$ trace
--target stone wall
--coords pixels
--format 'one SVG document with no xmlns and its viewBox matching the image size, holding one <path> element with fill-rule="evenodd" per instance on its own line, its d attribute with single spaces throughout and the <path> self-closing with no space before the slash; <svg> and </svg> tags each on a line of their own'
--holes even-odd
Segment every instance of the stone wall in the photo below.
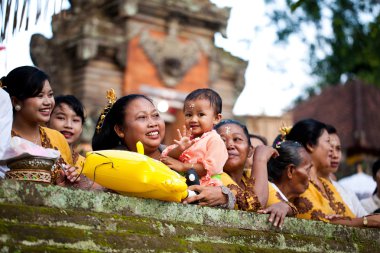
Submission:
<svg viewBox="0 0 380 253">
<path fill-rule="evenodd" d="M 171 252 L 373 252 L 380 252 L 380 230 L 353 228 L 291 218 L 287 218 L 282 230 L 272 227 L 267 221 L 267 215 L 261 215 L 245 212 L 203 207 L 121 196 L 117 194 L 93 192 L 29 183 L 22 183 L 3 179 L 0 183 L 0 252 L 154 252 L 158 251 Z"/>
</svg>

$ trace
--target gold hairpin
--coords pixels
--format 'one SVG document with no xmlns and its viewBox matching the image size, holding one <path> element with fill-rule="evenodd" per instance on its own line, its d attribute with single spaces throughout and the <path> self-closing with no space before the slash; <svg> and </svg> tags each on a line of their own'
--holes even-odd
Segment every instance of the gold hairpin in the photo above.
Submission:
<svg viewBox="0 0 380 253">
<path fill-rule="evenodd" d="M 108 100 L 108 102 L 104 109 L 102 111 L 99 117 L 98 122 L 96 128 L 96 132 L 99 133 L 102 127 L 107 114 L 109 114 L 108 113 L 117 99 L 114 89 L 110 88 L 112 89 L 107 90 L 106 93 L 106 97 Z"/>
<path fill-rule="evenodd" d="M 289 134 L 292 128 L 292 126 L 285 126 L 285 125 L 283 122 L 282 125 L 279 129 L 279 131 L 281 135 L 281 139 L 284 140 L 285 140 L 286 136 L 287 135 Z"/>
</svg>

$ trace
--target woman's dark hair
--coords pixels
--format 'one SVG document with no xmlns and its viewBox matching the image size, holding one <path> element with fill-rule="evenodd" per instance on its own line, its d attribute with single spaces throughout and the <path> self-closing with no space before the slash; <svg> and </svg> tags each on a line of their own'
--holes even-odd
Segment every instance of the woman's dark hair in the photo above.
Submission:
<svg viewBox="0 0 380 253">
<path fill-rule="evenodd" d="M 209 100 L 212 107 L 214 108 L 215 112 L 216 115 L 222 113 L 222 100 L 219 94 L 215 91 L 211 89 L 205 88 L 201 89 L 198 89 L 193 91 L 189 94 L 187 96 L 185 99 L 185 103 L 189 101 L 195 100 L 198 99 L 205 99 Z"/>
<path fill-rule="evenodd" d="M 327 124 L 326 125 L 326 129 L 329 134 L 337 134 L 337 131 L 335 127 L 331 125 Z"/>
<path fill-rule="evenodd" d="M 141 98 L 145 99 L 149 101 L 153 104 L 152 100 L 144 95 L 140 94 L 131 94 L 120 98 L 116 101 L 108 112 L 102 124 L 99 132 L 95 131 L 94 135 L 92 139 L 92 148 L 94 151 L 99 150 L 103 150 L 112 149 L 120 145 L 120 139 L 114 130 L 114 126 L 117 125 L 122 126 L 124 122 L 125 114 L 126 109 L 131 102 L 137 99 Z M 98 126 L 102 116 L 101 114 L 98 120 Z"/>
<path fill-rule="evenodd" d="M 290 140 L 298 142 L 304 146 L 307 150 L 307 145 L 315 146 L 318 142 L 319 137 L 323 134 L 323 131 L 327 129 L 325 124 L 316 120 L 312 119 L 303 119 L 305 120 L 298 121 L 292 128 L 290 132 L 285 136 L 286 140 Z"/>
<path fill-rule="evenodd" d="M 376 175 L 377 173 L 380 169 L 380 159 L 376 160 L 378 161 L 375 161 L 372 167 L 372 175 L 374 180 L 376 181 Z"/>
<path fill-rule="evenodd" d="M 299 150 L 304 148 L 300 143 L 292 141 L 284 141 L 275 149 L 279 152 L 279 156 L 270 158 L 267 165 L 268 172 L 268 176 L 271 181 L 275 181 L 279 180 L 286 169 L 288 165 L 293 164 L 296 168 L 301 164 L 302 160 Z"/>
<path fill-rule="evenodd" d="M 22 101 L 28 98 L 35 97 L 41 92 L 44 86 L 44 82 L 49 79 L 48 75 L 44 72 L 36 67 L 30 66 L 23 66 L 14 69 L 8 73 L 9 74 L 1 79 L 2 85 L 5 86 L 5 90 L 9 93 L 10 97 L 16 97 L 17 99 Z"/>
<path fill-rule="evenodd" d="M 69 106 L 76 114 L 78 116 L 82 119 L 82 124 L 84 123 L 85 119 L 84 113 L 84 109 L 83 105 L 75 96 L 71 95 L 63 95 L 59 96 L 56 96 L 55 99 L 55 108 L 63 103 Z"/>
<path fill-rule="evenodd" d="M 380 169 L 380 159 L 379 159 L 376 161 L 375 162 L 372 167 L 372 175 L 374 180 L 376 181 L 376 175 L 377 173 Z M 377 193 L 378 189 L 378 187 L 376 187 L 376 189 L 374 191 L 373 195 L 375 195 Z M 376 211 L 379 211 L 378 213 L 380 213 L 380 209 L 380 208 Z"/>
<path fill-rule="evenodd" d="M 217 125 L 214 126 L 215 131 L 216 130 L 217 130 L 224 125 L 231 124 L 237 125 L 238 126 L 243 129 L 243 131 L 245 135 L 247 138 L 249 146 L 251 146 L 251 143 L 249 133 L 247 127 L 243 124 L 238 121 L 230 119 L 220 121 Z"/>
</svg>

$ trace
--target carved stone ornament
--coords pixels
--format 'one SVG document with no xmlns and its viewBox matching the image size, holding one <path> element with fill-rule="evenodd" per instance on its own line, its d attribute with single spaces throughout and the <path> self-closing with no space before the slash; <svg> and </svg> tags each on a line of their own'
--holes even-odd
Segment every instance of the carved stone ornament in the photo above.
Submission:
<svg viewBox="0 0 380 253">
<path fill-rule="evenodd" d="M 174 19 L 169 22 L 169 27 L 168 36 L 163 40 L 156 39 L 151 37 L 148 31 L 142 32 L 140 39 L 140 44 L 149 58 L 154 64 L 162 80 L 167 86 L 172 87 L 179 83 L 192 66 L 199 61 L 199 49 L 196 43 L 192 41 L 188 42 L 182 42 L 177 38 L 178 26 L 178 21 Z"/>
</svg>

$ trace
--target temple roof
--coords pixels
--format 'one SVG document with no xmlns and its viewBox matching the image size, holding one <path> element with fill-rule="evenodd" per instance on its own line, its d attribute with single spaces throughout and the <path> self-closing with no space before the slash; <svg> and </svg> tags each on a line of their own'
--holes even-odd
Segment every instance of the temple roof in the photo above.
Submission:
<svg viewBox="0 0 380 253">
<path fill-rule="evenodd" d="M 347 154 L 368 153 L 376 155 L 380 155 L 380 134 L 379 130 L 380 122 L 379 112 L 380 104 L 380 89 L 373 85 L 366 84 L 358 80 L 354 80 L 341 85 L 333 86 L 324 89 L 321 93 L 298 105 L 292 111 L 295 122 L 305 118 L 313 118 L 334 126 L 337 130 L 342 142 L 342 147 L 347 149 Z"/>
</svg>

